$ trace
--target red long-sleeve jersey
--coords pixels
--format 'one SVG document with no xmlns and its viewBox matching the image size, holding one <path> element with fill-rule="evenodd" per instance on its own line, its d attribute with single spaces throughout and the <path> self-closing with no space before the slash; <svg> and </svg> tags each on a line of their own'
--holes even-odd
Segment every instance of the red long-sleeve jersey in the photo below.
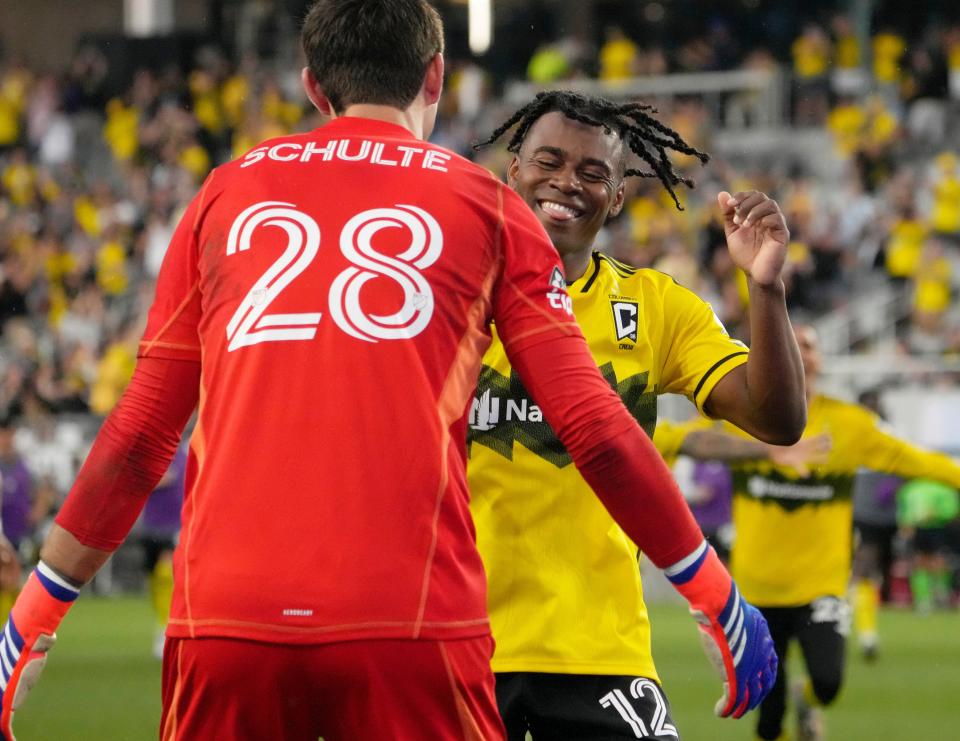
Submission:
<svg viewBox="0 0 960 741">
<path fill-rule="evenodd" d="M 186 410 L 199 400 L 198 421 L 191 439 L 181 539 L 175 555 L 175 589 L 169 633 L 175 636 L 223 636 L 296 643 L 383 637 L 466 637 L 488 633 L 483 568 L 476 549 L 465 478 L 465 419 L 493 320 L 515 366 L 586 477 L 633 538 L 659 563 L 669 563 L 691 552 L 701 537 L 663 463 L 594 365 L 570 310 L 559 258 L 536 219 L 519 198 L 484 170 L 389 123 L 343 117 L 314 132 L 273 140 L 213 172 L 182 218 L 164 261 L 140 352 L 140 368 L 117 411 L 109 420 L 57 521 L 86 545 L 107 549 L 119 544 L 154 476 L 159 479 Z"/>
</svg>

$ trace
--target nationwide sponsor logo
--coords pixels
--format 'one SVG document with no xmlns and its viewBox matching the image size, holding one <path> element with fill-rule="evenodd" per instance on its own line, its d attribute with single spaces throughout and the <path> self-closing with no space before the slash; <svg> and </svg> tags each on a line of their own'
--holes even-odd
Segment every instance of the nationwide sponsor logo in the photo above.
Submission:
<svg viewBox="0 0 960 741">
<path fill-rule="evenodd" d="M 747 500 L 773 504 L 786 511 L 791 512 L 804 508 L 814 508 L 822 506 L 832 506 L 844 502 L 849 503 L 852 495 L 853 476 L 830 473 L 816 473 L 800 479 L 789 478 L 776 469 L 769 470 L 764 464 L 758 468 L 745 464 L 743 468 L 736 466 L 733 470 L 733 486 L 735 495 Z"/>
<path fill-rule="evenodd" d="M 565 448 L 544 419 L 542 409 L 533 402 L 514 371 L 507 378 L 488 366 L 482 366 L 477 391 L 468 415 L 468 446 L 477 443 L 498 453 L 509 460 L 513 459 L 514 442 L 518 442 L 533 453 L 561 469 L 573 462 Z M 600 367 L 602 374 L 637 421 L 651 436 L 656 422 L 656 389 L 647 390 L 648 372 L 637 374 L 618 381 L 611 362 Z"/>
<path fill-rule="evenodd" d="M 572 300 L 567 293 L 566 282 L 562 273 L 557 267 L 554 267 L 549 278 L 549 283 L 550 289 L 546 295 L 551 307 L 556 309 L 560 309 L 571 315 L 573 314 L 572 305 Z"/>
<path fill-rule="evenodd" d="M 471 429 L 479 431 L 487 431 L 492 429 L 499 423 L 500 411 L 500 397 L 491 397 L 491 390 L 487 389 L 473 400 L 469 414 L 468 423 Z"/>
<path fill-rule="evenodd" d="M 832 499 L 836 490 L 832 484 L 824 483 L 809 484 L 780 481 L 776 481 L 760 476 L 751 476 L 747 482 L 747 491 L 755 498 L 771 498 L 787 500 L 800 500 L 818 502 Z"/>
<path fill-rule="evenodd" d="M 471 429 L 479 431 L 486 431 L 491 430 L 499 424 L 501 415 L 501 398 L 497 396 L 491 396 L 491 390 L 487 389 L 480 395 L 474 398 L 468 420 Z M 505 422 L 543 422 L 543 416 L 540 407 L 525 397 L 521 399 L 505 398 L 503 418 Z"/>
<path fill-rule="evenodd" d="M 631 342 L 636 343 L 638 339 L 638 303 L 634 301 L 624 301 L 611 301 L 611 305 L 616 333 L 616 340 L 619 342 L 628 338 Z"/>
</svg>

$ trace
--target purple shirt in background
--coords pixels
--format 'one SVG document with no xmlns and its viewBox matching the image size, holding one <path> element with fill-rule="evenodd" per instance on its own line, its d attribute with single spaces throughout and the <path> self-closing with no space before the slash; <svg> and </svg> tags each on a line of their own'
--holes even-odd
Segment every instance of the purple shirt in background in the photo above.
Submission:
<svg viewBox="0 0 960 741">
<path fill-rule="evenodd" d="M 177 533 L 181 526 L 181 511 L 184 493 L 187 453 L 186 446 L 180 445 L 165 476 L 171 476 L 170 482 L 156 488 L 151 494 L 147 501 L 142 514 L 142 528 L 145 535 L 170 536 Z"/>
<path fill-rule="evenodd" d="M 711 497 L 706 501 L 698 503 L 691 503 L 690 508 L 697 522 L 705 533 L 713 532 L 731 521 L 732 483 L 732 476 L 726 464 L 714 461 L 702 461 L 695 463 L 692 479 L 697 486 L 712 493 Z"/>
<path fill-rule="evenodd" d="M 22 458 L 17 457 L 12 460 L 0 460 L 0 473 L 2 473 L 2 510 L 0 516 L 3 533 L 16 549 L 19 545 L 21 540 L 32 532 L 32 526 L 29 517 L 32 504 L 32 478 Z"/>
</svg>

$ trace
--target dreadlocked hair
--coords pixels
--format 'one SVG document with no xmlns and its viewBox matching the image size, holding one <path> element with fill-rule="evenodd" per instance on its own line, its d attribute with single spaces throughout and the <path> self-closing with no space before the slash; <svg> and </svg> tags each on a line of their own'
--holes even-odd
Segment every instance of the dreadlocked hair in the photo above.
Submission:
<svg viewBox="0 0 960 741">
<path fill-rule="evenodd" d="M 682 184 L 691 189 L 695 187 L 694 181 L 677 173 L 667 155 L 667 149 L 695 157 L 704 165 L 709 159 L 709 155 L 687 144 L 679 134 L 650 115 L 658 111 L 651 106 L 639 103 L 617 103 L 605 98 L 580 94 L 569 90 L 556 90 L 539 92 L 533 100 L 518 110 L 485 140 L 474 145 L 476 150 L 492 144 L 512 128 L 517 126 L 507 146 L 508 151 L 517 153 L 532 125 L 546 113 L 557 111 L 571 119 L 589 125 L 601 127 L 608 134 L 615 131 L 634 153 L 650 167 L 650 171 L 631 168 L 625 170 L 624 177 L 658 178 L 671 196 L 678 210 L 684 210 L 673 187 Z"/>
</svg>

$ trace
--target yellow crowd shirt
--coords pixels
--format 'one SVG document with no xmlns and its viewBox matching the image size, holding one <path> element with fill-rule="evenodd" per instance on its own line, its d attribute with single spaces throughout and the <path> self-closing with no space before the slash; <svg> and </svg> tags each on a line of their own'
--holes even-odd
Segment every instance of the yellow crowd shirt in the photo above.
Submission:
<svg viewBox="0 0 960 741">
<path fill-rule="evenodd" d="M 910 278 L 916 273 L 928 229 L 921 220 L 909 218 L 903 218 L 896 221 L 891 227 L 886 252 L 886 267 L 889 274 L 894 277 L 901 278 Z"/>
<path fill-rule="evenodd" d="M 960 179 L 951 173 L 944 176 L 933 185 L 933 204 L 931 214 L 931 222 L 935 231 L 946 234 L 952 234 L 960 232 Z"/>
<path fill-rule="evenodd" d="M 835 64 L 838 69 L 847 70 L 859 68 L 861 61 L 860 46 L 858 38 L 855 34 L 850 33 L 838 37 L 835 42 L 834 57 Z"/>
<path fill-rule="evenodd" d="M 883 84 L 889 84 L 896 83 L 900 78 L 900 61 L 907 48 L 905 40 L 896 33 L 882 32 L 873 37 L 873 51 L 874 57 L 873 62 L 874 76 L 877 82 Z"/>
<path fill-rule="evenodd" d="M 801 79 L 807 80 L 819 77 L 825 74 L 828 68 L 830 60 L 830 45 L 828 39 L 818 36 L 803 35 L 794 41 L 791 47 L 795 74 Z"/>
<path fill-rule="evenodd" d="M 908 478 L 925 477 L 960 487 L 960 467 L 947 455 L 922 450 L 887 433 L 878 417 L 862 407 L 817 394 L 808 406 L 808 422 L 803 437 L 830 434 L 833 446 L 825 463 L 812 467 L 809 475 L 802 477 L 792 468 L 761 461 L 737 463 L 733 467 L 734 492 L 733 519 L 736 534 L 731 557 L 731 571 L 745 599 L 764 607 L 801 606 L 823 596 L 844 596 L 850 575 L 852 544 L 852 489 L 855 472 L 860 466 Z M 723 431 L 745 437 L 745 433 L 726 423 Z"/>
<path fill-rule="evenodd" d="M 598 501 L 510 366 L 496 333 L 484 358 L 477 390 L 469 417 L 469 482 L 479 547 L 488 573 L 490 617 L 497 646 L 492 665 L 496 672 L 524 671 L 581 674 L 628 674 L 657 678 L 651 654 L 649 621 L 642 597 L 637 549 Z M 662 272 L 629 267 L 597 252 L 584 276 L 568 286 L 573 308 L 602 373 L 649 435 L 654 431 L 658 393 L 684 393 L 701 408 L 719 379 L 748 359 L 745 346 L 729 338 L 710 306 Z"/>
</svg>

